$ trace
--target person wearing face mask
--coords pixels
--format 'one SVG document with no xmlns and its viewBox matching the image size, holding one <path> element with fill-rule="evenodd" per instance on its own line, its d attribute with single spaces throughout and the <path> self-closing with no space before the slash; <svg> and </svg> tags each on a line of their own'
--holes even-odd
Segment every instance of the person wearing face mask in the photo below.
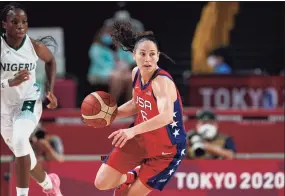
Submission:
<svg viewBox="0 0 285 196">
<path fill-rule="evenodd" d="M 119 10 L 115 12 L 113 17 L 105 20 L 104 23 L 105 26 L 112 27 L 115 21 L 116 22 L 127 22 L 131 24 L 134 32 L 136 33 L 139 32 L 143 32 L 144 30 L 144 24 L 140 21 L 136 19 L 134 19 L 131 15 L 129 11 L 122 8 L 122 9 Z"/>
<path fill-rule="evenodd" d="M 207 110 L 202 110 L 197 113 L 196 117 L 198 121 L 196 125 L 196 129 L 188 132 L 187 141 L 188 144 L 186 156 L 189 159 L 227 159 L 229 160 L 234 159 L 236 151 L 235 143 L 232 138 L 218 131 L 218 124 L 215 113 L 211 111 Z"/>
<path fill-rule="evenodd" d="M 213 68 L 213 72 L 217 74 L 231 74 L 232 72 L 232 70 L 230 66 L 227 61 L 228 61 L 227 50 L 228 49 L 222 48 L 218 48 L 210 53 L 207 60 L 208 66 L 212 67 Z"/>
<path fill-rule="evenodd" d="M 107 91 L 117 100 L 118 100 L 122 93 L 125 92 L 125 97 L 127 98 L 131 97 L 132 88 L 131 83 L 131 68 L 134 63 L 131 53 L 122 50 L 114 45 L 112 38 L 110 34 L 110 27 L 103 27 L 95 38 L 89 50 L 90 65 L 88 71 L 87 78 L 89 83 L 92 87 L 93 92 L 95 88 Z"/>
</svg>

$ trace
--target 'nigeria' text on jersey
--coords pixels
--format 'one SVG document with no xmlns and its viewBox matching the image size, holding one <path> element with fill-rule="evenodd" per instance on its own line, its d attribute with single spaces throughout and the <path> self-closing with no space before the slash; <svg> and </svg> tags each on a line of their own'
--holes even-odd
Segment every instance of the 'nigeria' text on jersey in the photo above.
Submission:
<svg viewBox="0 0 285 196">
<path fill-rule="evenodd" d="M 26 81 L 17 86 L 5 88 L 1 88 L 1 111 L 3 106 L 16 105 L 27 99 L 35 98 L 35 97 L 39 96 L 39 87 L 36 83 L 36 73 L 35 73 L 38 57 L 31 41 L 28 35 L 26 35 L 22 42 L 21 46 L 17 49 L 10 47 L 2 36 L 1 37 L 1 77 L 1 81 L 7 79 L 12 79 L 16 73 L 20 71 L 25 69 L 30 72 L 30 78 Z"/>
<path fill-rule="evenodd" d="M 183 117 L 182 104 L 179 92 L 177 91 L 177 100 L 174 102 L 173 121 L 172 123 L 158 129 L 136 136 L 139 141 L 145 143 L 154 143 L 163 145 L 168 146 L 174 145 L 185 141 L 186 134 L 183 121 Z M 152 81 L 155 77 L 160 76 L 168 77 L 171 80 L 173 80 L 169 73 L 159 68 L 155 72 L 149 81 L 144 86 L 141 81 L 141 75 L 138 69 L 133 82 L 134 96 L 135 104 L 138 111 L 136 120 L 134 124 L 138 124 L 148 120 L 158 115 L 159 113 L 155 96 L 154 96 L 152 88 Z"/>
</svg>

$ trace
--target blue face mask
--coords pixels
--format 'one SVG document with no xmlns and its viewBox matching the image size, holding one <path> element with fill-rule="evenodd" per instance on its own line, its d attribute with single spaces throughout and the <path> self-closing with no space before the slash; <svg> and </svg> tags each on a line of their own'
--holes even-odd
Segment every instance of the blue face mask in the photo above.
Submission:
<svg viewBox="0 0 285 196">
<path fill-rule="evenodd" d="M 110 46 L 112 43 L 112 39 L 111 35 L 107 34 L 105 34 L 101 36 L 101 40 L 105 45 Z"/>
</svg>

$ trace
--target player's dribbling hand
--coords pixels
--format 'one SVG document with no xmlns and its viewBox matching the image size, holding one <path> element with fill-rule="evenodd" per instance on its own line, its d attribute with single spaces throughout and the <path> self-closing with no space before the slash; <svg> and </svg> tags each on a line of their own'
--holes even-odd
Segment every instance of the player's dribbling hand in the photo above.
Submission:
<svg viewBox="0 0 285 196">
<path fill-rule="evenodd" d="M 120 146 L 118 147 L 122 148 L 128 140 L 132 139 L 135 135 L 135 133 L 133 129 L 131 128 L 127 129 L 121 129 L 112 133 L 112 134 L 108 136 L 108 140 L 109 139 L 113 138 L 112 145 L 115 145 L 116 147 Z"/>
<path fill-rule="evenodd" d="M 47 106 L 47 108 L 52 109 L 58 108 L 57 107 L 57 99 L 53 93 L 49 91 L 46 96 L 50 102 Z"/>
<path fill-rule="evenodd" d="M 26 70 L 22 70 L 15 74 L 14 77 L 14 78 L 8 80 L 9 86 L 11 87 L 20 85 L 23 82 L 29 80 L 30 76 L 30 72 L 29 71 L 25 69 Z"/>
</svg>

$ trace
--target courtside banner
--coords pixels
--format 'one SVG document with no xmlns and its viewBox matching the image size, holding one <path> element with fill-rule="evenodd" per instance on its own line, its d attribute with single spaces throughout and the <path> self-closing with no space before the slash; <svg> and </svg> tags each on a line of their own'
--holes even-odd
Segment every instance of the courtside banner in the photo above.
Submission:
<svg viewBox="0 0 285 196">
<path fill-rule="evenodd" d="M 284 105 L 285 88 L 284 87 L 284 76 L 268 76 L 254 75 L 250 76 L 228 75 L 210 75 L 208 76 L 203 75 L 199 76 L 191 76 L 189 80 L 189 104 L 195 107 L 220 108 L 224 109 L 237 108 L 243 109 L 252 108 L 272 108 L 283 107 Z"/>
<path fill-rule="evenodd" d="M 257 109 L 235 110 L 215 110 L 219 124 L 219 131 L 232 137 L 236 143 L 238 153 L 284 153 L 284 111 L 283 107 L 278 109 Z M 42 124 L 50 134 L 58 135 L 63 141 L 65 150 L 65 154 L 108 154 L 112 149 L 111 141 L 107 138 L 111 133 L 119 129 L 128 127 L 133 121 L 133 119 L 127 122 L 115 122 L 109 127 L 99 129 L 95 129 L 86 125 L 82 122 L 80 110 L 76 109 L 60 109 L 56 110 L 47 110 L 43 112 L 42 120 Z M 197 109 L 184 109 L 185 117 L 185 127 L 187 131 L 191 129 L 195 128 L 197 122 L 195 118 Z M 1 155 L 11 155 L 11 153 L 4 141 L 0 137 L 0 151 Z M 270 134 L 270 141 L 268 141 L 268 137 Z"/>
<path fill-rule="evenodd" d="M 216 161 L 212 160 L 198 161 L 184 160 L 179 169 L 174 175 L 172 179 L 165 188 L 164 192 L 154 191 L 149 196 L 173 196 L 177 195 L 182 196 L 243 196 L 284 196 L 284 160 L 231 160 L 227 161 L 219 160 Z M 112 191 L 99 191 L 94 186 L 94 179 L 101 164 L 101 162 L 86 161 L 88 162 L 68 162 L 60 164 L 56 163 L 52 163 L 44 164 L 44 167 L 50 172 L 54 172 L 60 175 L 63 194 L 67 196 L 112 196 Z M 30 196 L 44 196 L 40 187 L 31 180 Z M 15 190 L 15 178 L 13 177 L 10 184 L 11 196 L 16 195 Z"/>
</svg>

